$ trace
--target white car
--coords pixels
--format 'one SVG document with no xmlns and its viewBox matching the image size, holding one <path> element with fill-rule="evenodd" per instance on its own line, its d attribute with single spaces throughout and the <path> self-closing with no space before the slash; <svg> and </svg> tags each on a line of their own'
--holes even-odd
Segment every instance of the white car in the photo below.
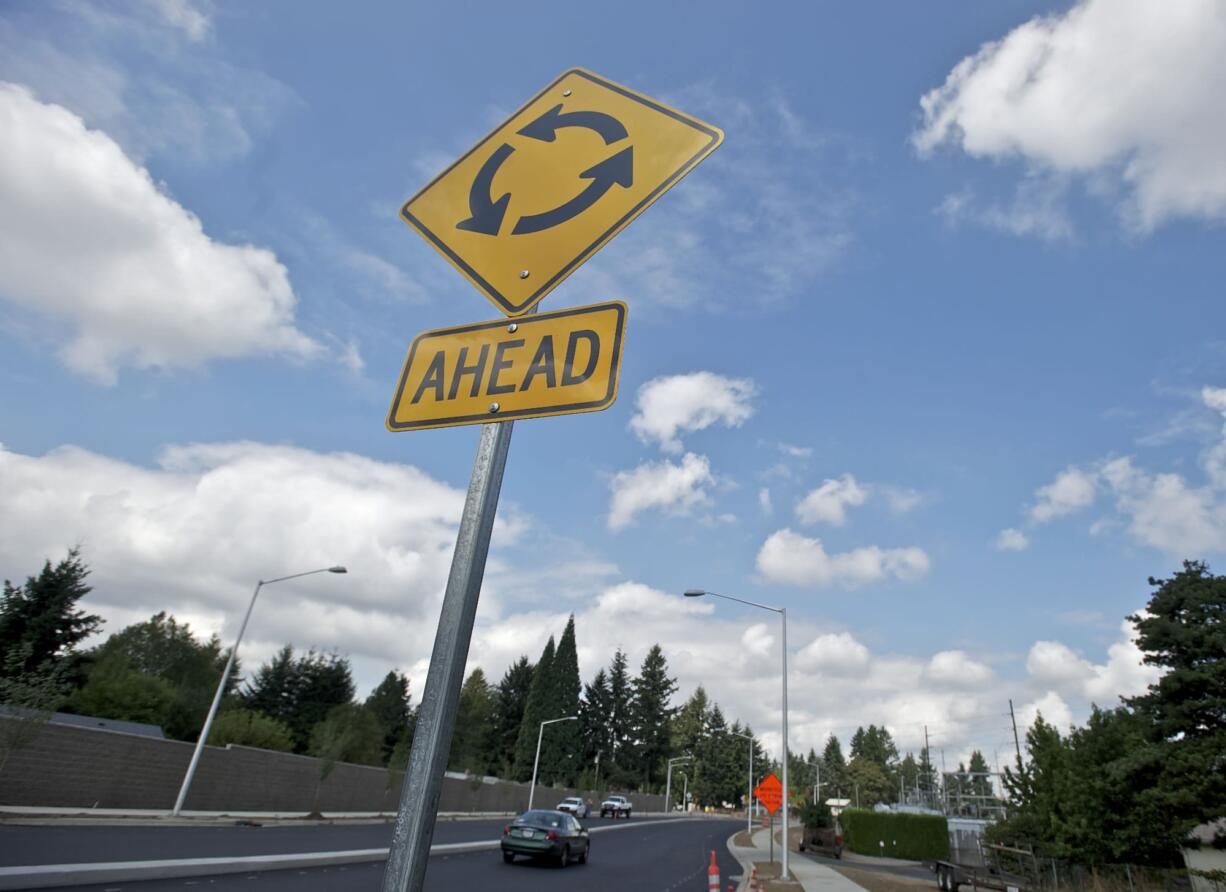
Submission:
<svg viewBox="0 0 1226 892">
<path fill-rule="evenodd" d="M 586 802 L 578 797 L 569 797 L 562 800 L 556 807 L 556 811 L 566 812 L 571 814 L 577 818 L 588 818 L 590 814 L 590 810 Z"/>
<path fill-rule="evenodd" d="M 621 817 L 630 818 L 632 811 L 632 804 L 626 797 L 619 795 L 609 795 L 601 804 L 600 816 L 603 818 L 607 814 L 615 819 Z"/>
</svg>

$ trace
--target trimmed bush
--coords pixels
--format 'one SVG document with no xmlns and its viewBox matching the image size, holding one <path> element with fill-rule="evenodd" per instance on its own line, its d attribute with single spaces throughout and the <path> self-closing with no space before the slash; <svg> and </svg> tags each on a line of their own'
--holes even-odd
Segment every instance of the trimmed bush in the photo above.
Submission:
<svg viewBox="0 0 1226 892">
<path fill-rule="evenodd" d="M 911 860 L 947 859 L 949 855 L 949 843 L 947 822 L 944 816 L 936 815 L 897 813 L 881 813 L 863 809 L 853 809 L 842 812 L 840 819 L 845 845 L 852 851 L 862 855 L 894 857 Z"/>
</svg>

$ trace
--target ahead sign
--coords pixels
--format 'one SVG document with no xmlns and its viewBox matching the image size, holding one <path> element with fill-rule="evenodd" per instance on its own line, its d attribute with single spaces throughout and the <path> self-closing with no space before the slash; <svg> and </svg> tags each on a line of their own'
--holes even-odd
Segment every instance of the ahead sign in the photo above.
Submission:
<svg viewBox="0 0 1226 892">
<path fill-rule="evenodd" d="M 386 423 L 390 431 L 401 431 L 602 410 L 612 404 L 616 397 L 626 306 L 621 301 L 525 317 L 516 321 L 500 320 L 426 332 L 415 338 L 409 350 Z"/>
<path fill-rule="evenodd" d="M 508 316 L 527 313 L 536 303 L 718 146 L 724 138 L 721 130 L 582 69 L 570 69 L 414 196 L 402 207 L 401 216 Z"/>
</svg>

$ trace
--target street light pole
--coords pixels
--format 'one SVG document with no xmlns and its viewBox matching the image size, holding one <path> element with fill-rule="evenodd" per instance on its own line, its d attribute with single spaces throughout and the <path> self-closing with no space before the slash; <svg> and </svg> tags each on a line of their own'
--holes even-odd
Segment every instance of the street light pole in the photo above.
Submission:
<svg viewBox="0 0 1226 892">
<path fill-rule="evenodd" d="M 220 680 L 172 811 L 172 816 L 179 816 L 186 799 L 213 722 L 217 712 L 236 658 L 236 654 L 261 589 L 265 585 L 324 572 L 343 574 L 347 572 L 345 567 L 338 565 L 257 582 L 234 644 L 231 648 Z"/>
<path fill-rule="evenodd" d="M 667 764 L 666 779 L 665 814 L 671 814 L 671 774 L 674 763 L 690 760 L 694 757 L 686 755 L 669 759 Z"/>
<path fill-rule="evenodd" d="M 560 718 L 542 721 L 538 731 L 538 743 L 536 749 L 532 779 L 529 793 L 528 810 L 533 808 L 534 795 L 537 778 L 544 726 L 559 722 L 577 720 L 578 716 L 570 716 Z"/>
<path fill-rule="evenodd" d="M 778 608 L 730 596 L 699 589 L 692 589 L 684 592 L 685 597 L 698 597 L 709 595 L 777 613 L 781 616 L 782 639 L 782 739 L 781 743 L 782 753 L 783 792 L 782 803 L 782 829 L 783 837 L 782 876 L 785 880 L 789 877 L 788 838 L 789 831 L 788 740 L 787 633 L 786 608 Z"/>
</svg>

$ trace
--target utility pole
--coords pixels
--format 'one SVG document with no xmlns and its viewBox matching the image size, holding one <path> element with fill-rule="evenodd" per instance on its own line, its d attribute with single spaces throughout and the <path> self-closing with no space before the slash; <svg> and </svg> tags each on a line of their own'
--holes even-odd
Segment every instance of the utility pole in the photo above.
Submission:
<svg viewBox="0 0 1226 892">
<path fill-rule="evenodd" d="M 924 788 L 929 787 L 932 771 L 932 764 L 927 725 L 923 725 L 925 745 L 924 743 L 925 762 L 927 767 L 924 773 Z M 925 789 L 925 804 L 928 805 L 931 801 L 931 790 Z"/>
<path fill-rule="evenodd" d="M 1019 770 L 1022 766 L 1022 760 L 1015 716 L 1013 702 L 1010 697 L 1009 702 L 1010 715 L 1017 759 Z"/>
</svg>

